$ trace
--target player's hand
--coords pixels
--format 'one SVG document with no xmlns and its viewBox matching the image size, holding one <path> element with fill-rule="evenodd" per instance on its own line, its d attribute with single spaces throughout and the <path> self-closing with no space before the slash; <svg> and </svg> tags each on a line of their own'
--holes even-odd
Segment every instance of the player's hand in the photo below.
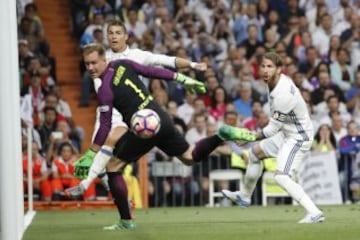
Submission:
<svg viewBox="0 0 360 240">
<path fill-rule="evenodd" d="M 74 172 L 74 176 L 78 178 L 83 179 L 87 178 L 89 171 L 96 154 L 96 152 L 90 149 L 88 149 L 83 156 L 82 156 L 73 164 L 75 168 Z"/>
<path fill-rule="evenodd" d="M 186 90 L 192 93 L 206 93 L 206 89 L 205 84 L 197 80 L 191 78 L 183 74 L 177 72 L 175 80 L 179 83 L 183 84 Z"/>
<path fill-rule="evenodd" d="M 205 71 L 207 68 L 207 64 L 203 62 L 200 63 L 196 62 L 192 62 L 190 66 L 192 67 L 190 68 L 201 71 Z"/>
</svg>

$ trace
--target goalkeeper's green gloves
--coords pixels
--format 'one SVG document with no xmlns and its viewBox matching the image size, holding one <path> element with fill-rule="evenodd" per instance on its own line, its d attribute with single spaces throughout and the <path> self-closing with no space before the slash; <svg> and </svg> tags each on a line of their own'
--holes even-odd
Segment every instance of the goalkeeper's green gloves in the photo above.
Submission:
<svg viewBox="0 0 360 240">
<path fill-rule="evenodd" d="M 95 157 L 96 153 L 96 152 L 90 149 L 88 149 L 84 154 L 83 156 L 82 156 L 73 164 L 75 168 L 74 172 L 74 176 L 78 178 L 83 179 L 87 178 L 89 171 Z"/>
<path fill-rule="evenodd" d="M 185 75 L 180 73 L 176 73 L 176 79 L 175 77 L 176 82 L 183 84 L 186 90 L 194 94 L 195 93 L 202 93 L 200 94 L 206 93 L 206 88 L 204 84 L 204 83 L 201 82 Z"/>
</svg>

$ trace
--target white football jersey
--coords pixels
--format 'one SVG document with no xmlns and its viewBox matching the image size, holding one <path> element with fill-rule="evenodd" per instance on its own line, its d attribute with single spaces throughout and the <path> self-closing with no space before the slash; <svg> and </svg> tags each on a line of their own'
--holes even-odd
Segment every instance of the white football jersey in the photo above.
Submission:
<svg viewBox="0 0 360 240">
<path fill-rule="evenodd" d="M 270 111 L 271 115 L 270 123 L 263 130 L 265 136 L 268 137 L 273 135 L 277 132 L 273 130 L 280 127 L 279 131 L 283 132 L 284 136 L 292 138 L 301 141 L 312 141 L 314 133 L 313 127 L 306 104 L 299 90 L 288 76 L 281 74 L 279 81 L 275 87 L 269 94 Z"/>
<path fill-rule="evenodd" d="M 109 49 L 106 52 L 106 59 L 108 63 L 111 61 L 121 59 L 128 59 L 144 65 L 155 65 L 171 67 L 172 68 L 176 68 L 175 61 L 176 61 L 176 57 L 172 57 L 165 55 L 159 54 L 155 54 L 151 52 L 142 50 L 140 49 L 131 49 L 127 46 L 126 50 L 120 53 L 116 53 Z"/>
</svg>

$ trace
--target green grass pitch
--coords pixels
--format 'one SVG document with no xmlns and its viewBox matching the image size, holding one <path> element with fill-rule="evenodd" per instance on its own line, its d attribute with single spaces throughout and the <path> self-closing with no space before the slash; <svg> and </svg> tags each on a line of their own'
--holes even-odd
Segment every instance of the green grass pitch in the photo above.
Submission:
<svg viewBox="0 0 360 240">
<path fill-rule="evenodd" d="M 279 206 L 259 207 L 253 206 L 247 209 L 242 209 L 238 207 L 218 208 L 151 208 L 147 210 L 139 210 L 135 211 L 138 228 L 134 230 L 103 231 L 101 227 L 115 222 L 117 218 L 117 212 L 113 210 L 88 210 L 38 211 L 32 223 L 25 233 L 23 239 L 28 240 L 105 240 L 109 239 L 144 240 L 248 240 L 260 239 L 265 240 L 316 240 L 360 240 L 360 205 L 345 205 L 343 206 L 323 206 L 322 209 L 326 216 L 326 222 L 319 224 L 297 224 L 296 222 L 304 216 L 304 210 L 297 206 Z"/>
</svg>

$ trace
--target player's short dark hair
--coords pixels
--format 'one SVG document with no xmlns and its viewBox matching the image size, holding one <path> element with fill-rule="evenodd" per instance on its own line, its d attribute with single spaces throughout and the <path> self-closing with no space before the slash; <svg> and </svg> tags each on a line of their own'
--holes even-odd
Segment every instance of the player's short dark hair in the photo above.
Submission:
<svg viewBox="0 0 360 240">
<path fill-rule="evenodd" d="M 270 51 L 272 52 L 268 52 L 263 55 L 263 59 L 268 59 L 272 61 L 275 65 L 277 67 L 281 67 L 283 64 L 280 57 L 277 53 Z"/>
<path fill-rule="evenodd" d="M 108 24 L 107 31 L 108 31 L 111 26 L 118 26 L 122 27 L 122 28 L 126 34 L 128 33 L 125 25 L 124 22 L 121 21 L 117 19 L 112 19 L 108 21 L 107 24 Z"/>
</svg>

